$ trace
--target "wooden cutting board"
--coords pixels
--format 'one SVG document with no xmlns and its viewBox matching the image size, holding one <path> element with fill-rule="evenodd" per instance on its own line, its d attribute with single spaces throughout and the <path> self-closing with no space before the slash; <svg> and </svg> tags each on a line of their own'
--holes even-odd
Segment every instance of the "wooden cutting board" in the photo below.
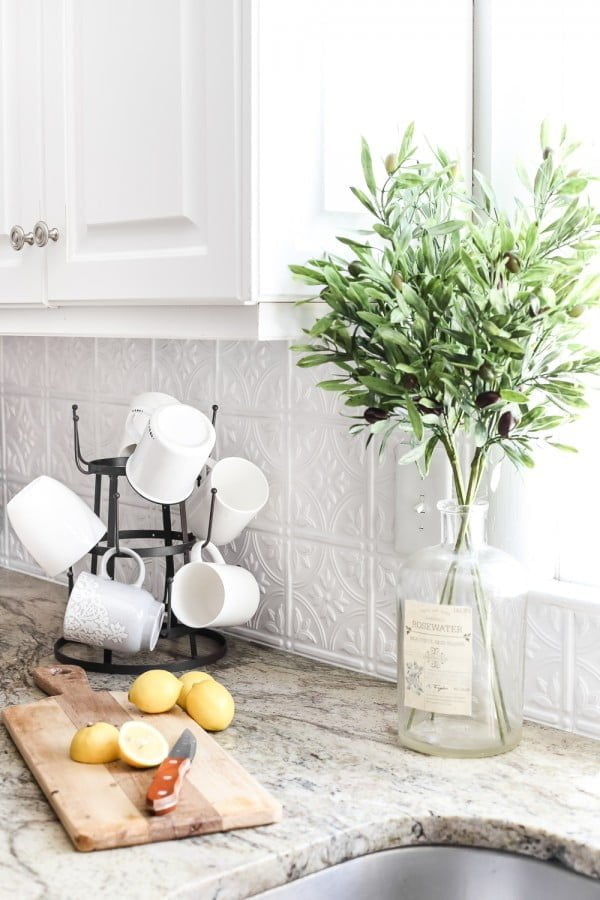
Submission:
<svg viewBox="0 0 600 900">
<path fill-rule="evenodd" d="M 85 851 L 127 846 L 272 823 L 281 819 L 281 805 L 211 737 L 178 707 L 165 714 L 145 715 L 129 703 L 125 692 L 92 691 L 83 668 L 75 666 L 38 667 L 33 673 L 34 682 L 52 698 L 3 709 L 3 720 L 12 738 L 77 849 Z M 197 751 L 179 797 L 177 808 L 171 813 L 156 817 L 146 809 L 145 796 L 156 769 L 136 770 L 120 762 L 103 765 L 91 765 L 74 762 L 69 758 L 69 746 L 75 730 L 90 722 L 103 721 L 119 726 L 130 719 L 145 719 L 162 732 L 172 747 L 184 728 L 189 728 L 196 737 Z"/>
</svg>

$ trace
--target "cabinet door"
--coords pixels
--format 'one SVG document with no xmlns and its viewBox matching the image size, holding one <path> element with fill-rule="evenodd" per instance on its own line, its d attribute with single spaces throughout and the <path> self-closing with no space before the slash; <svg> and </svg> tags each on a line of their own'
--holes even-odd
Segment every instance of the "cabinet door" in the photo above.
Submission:
<svg viewBox="0 0 600 900">
<path fill-rule="evenodd" d="M 46 214 L 49 225 L 58 227 L 62 239 L 47 248 L 49 301 L 80 303 L 230 302 L 247 298 L 241 255 L 241 108 L 242 70 L 240 66 L 243 19 L 239 0 L 47 0 L 44 28 L 45 54 L 45 152 L 47 179 Z"/>
<path fill-rule="evenodd" d="M 40 2 L 16 3 L 12 0 L 0 0 L 0 158 L 0 304 L 39 305 L 42 301 L 43 252 L 37 247 L 26 244 L 17 252 L 12 248 L 9 236 L 13 225 L 20 225 L 26 233 L 31 231 L 40 214 L 41 174 L 40 140 L 41 132 L 40 83 Z"/>
<path fill-rule="evenodd" d="M 260 151 L 258 160 L 259 208 L 259 298 L 278 299 L 302 292 L 302 286 L 289 275 L 288 263 L 300 263 L 327 250 L 340 253 L 341 245 L 335 243 L 336 234 L 346 234 L 369 223 L 361 214 L 362 207 L 349 191 L 349 185 L 364 187 L 360 164 L 360 136 L 369 140 L 380 179 L 384 171 L 380 161 L 398 147 L 401 134 L 411 120 L 416 122 L 420 150 L 427 152 L 425 137 L 459 156 L 467 179 L 471 169 L 472 97 L 472 0 L 370 0 L 362 3 L 345 0 L 305 0 L 295 3 L 278 0 L 261 0 L 257 8 L 260 55 L 259 80 Z"/>
</svg>

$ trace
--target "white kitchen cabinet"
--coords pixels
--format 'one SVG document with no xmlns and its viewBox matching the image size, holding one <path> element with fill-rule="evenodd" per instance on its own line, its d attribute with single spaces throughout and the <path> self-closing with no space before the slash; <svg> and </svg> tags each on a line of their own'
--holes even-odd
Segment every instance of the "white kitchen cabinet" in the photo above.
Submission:
<svg viewBox="0 0 600 900">
<path fill-rule="evenodd" d="M 13 226 L 20 226 L 25 233 L 30 233 L 41 212 L 42 186 L 40 115 L 41 56 L 40 51 L 40 0 L 32 0 L 26 4 L 5 0 L 0 0 L 0 166 L 0 304 L 8 303 L 21 305 L 41 303 L 44 266 L 44 256 L 35 245 L 25 243 L 21 251 L 17 252 L 11 246 L 10 233 Z"/>
<path fill-rule="evenodd" d="M 27 54 L 35 56 L 42 90 L 36 139 L 39 183 L 31 182 L 37 206 L 22 223 L 30 227 L 39 216 L 58 231 L 58 241 L 16 253 L 2 248 L 0 267 L 36 258 L 39 286 L 26 284 L 18 297 L 46 308 L 2 310 L 0 332 L 201 337 L 281 337 L 298 332 L 299 318 L 311 312 L 292 303 L 307 291 L 289 275 L 288 264 L 335 248 L 335 236 L 366 224 L 347 185 L 360 183 L 360 134 L 370 139 L 375 159 L 394 149 L 406 124 L 413 118 L 433 139 L 457 152 L 469 172 L 471 156 L 472 0 L 373 0 L 368 4 L 329 0 L 39 0 L 43 14 L 30 37 Z"/>
<path fill-rule="evenodd" d="M 241 97 L 241 0 L 64 0 L 46 3 L 44 24 L 45 154 L 47 172 L 46 211 L 47 221 L 58 228 L 62 240 L 48 247 L 48 302 L 79 303 L 233 302 L 249 298 L 243 274 L 241 239 L 241 142 L 239 112 Z"/>
</svg>

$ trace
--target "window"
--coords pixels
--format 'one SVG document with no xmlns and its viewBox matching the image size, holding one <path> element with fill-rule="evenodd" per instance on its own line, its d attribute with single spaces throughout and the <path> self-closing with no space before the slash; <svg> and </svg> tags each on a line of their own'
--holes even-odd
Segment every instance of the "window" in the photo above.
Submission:
<svg viewBox="0 0 600 900">
<path fill-rule="evenodd" d="M 600 4 L 595 0 L 475 0 L 475 79 L 474 144 L 475 166 L 492 179 L 500 200 L 508 207 L 522 189 L 515 175 L 515 162 L 519 157 L 531 171 L 539 161 L 539 124 L 548 117 L 558 130 L 565 123 L 572 137 L 584 143 L 576 162 L 600 176 L 600 70 L 598 62 L 600 43 Z M 600 586 L 600 530 L 597 511 L 600 507 L 600 393 L 592 397 L 592 407 L 562 438 L 582 449 L 578 458 L 550 450 L 542 452 L 535 472 L 525 474 L 505 471 L 496 501 L 492 501 L 492 539 L 526 562 L 535 576 Z M 589 322 L 587 341 L 600 347 L 600 315 Z M 600 183 L 592 197 L 600 207 Z"/>
</svg>

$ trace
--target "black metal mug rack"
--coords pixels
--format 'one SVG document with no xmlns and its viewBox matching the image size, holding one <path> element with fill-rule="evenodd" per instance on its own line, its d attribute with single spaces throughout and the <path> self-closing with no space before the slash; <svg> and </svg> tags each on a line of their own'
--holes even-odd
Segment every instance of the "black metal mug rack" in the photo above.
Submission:
<svg viewBox="0 0 600 900">
<path fill-rule="evenodd" d="M 80 446 L 78 406 L 74 403 L 72 410 L 75 464 L 81 473 L 94 476 L 94 512 L 100 517 L 102 498 L 103 478 L 108 477 L 108 517 L 107 532 L 90 553 L 92 575 L 97 573 L 98 559 L 112 547 L 117 551 L 107 564 L 107 574 L 113 578 L 115 558 L 127 555 L 120 552 L 120 541 L 157 540 L 163 542 L 158 546 L 136 546 L 131 548 L 142 558 L 165 558 L 165 583 L 162 601 L 165 607 L 165 614 L 158 645 L 163 641 L 187 638 L 190 651 L 155 663 L 123 663 L 113 661 L 113 651 L 90 648 L 103 655 L 102 661 L 84 658 L 65 653 L 63 648 L 69 643 L 77 647 L 85 646 L 61 637 L 54 643 L 54 657 L 61 663 L 78 665 L 88 671 L 119 674 L 139 674 L 150 669 L 159 668 L 174 672 L 210 664 L 221 658 L 226 653 L 226 639 L 221 633 L 208 628 L 192 628 L 178 622 L 171 608 L 171 592 L 175 569 L 175 558 L 182 556 L 184 565 L 189 562 L 191 548 L 196 542 L 194 535 L 187 530 L 186 501 L 177 504 L 180 515 L 180 530 L 173 530 L 171 506 L 162 504 L 162 529 L 119 529 L 119 479 L 126 476 L 127 457 L 106 458 L 89 461 L 83 457 Z M 213 487 L 207 536 L 202 546 L 206 546 L 210 540 L 217 489 Z M 68 572 L 68 596 L 73 589 L 74 577 L 72 567 Z M 215 403 L 212 408 L 212 423 L 215 427 L 218 407 Z"/>
</svg>

